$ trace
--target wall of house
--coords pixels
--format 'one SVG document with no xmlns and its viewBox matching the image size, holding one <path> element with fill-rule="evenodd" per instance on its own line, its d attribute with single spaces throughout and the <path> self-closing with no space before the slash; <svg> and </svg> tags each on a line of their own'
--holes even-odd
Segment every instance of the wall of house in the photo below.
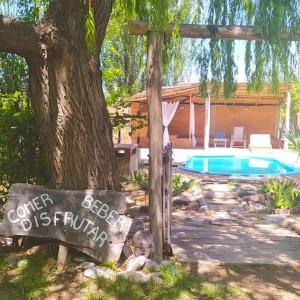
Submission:
<svg viewBox="0 0 300 300">
<path fill-rule="evenodd" d="M 259 133 L 271 134 L 273 141 L 273 146 L 275 147 L 279 146 L 276 140 L 278 136 L 278 123 L 279 106 L 243 106 L 221 105 L 211 105 L 211 119 L 210 136 L 213 137 L 215 131 L 224 131 L 228 139 L 232 135 L 234 126 L 243 126 L 248 139 L 250 134 Z M 192 146 L 188 139 L 189 133 L 189 105 L 180 105 L 169 127 L 170 138 L 174 148 L 177 147 L 188 148 Z M 204 105 L 195 105 L 196 133 L 195 135 L 199 146 L 203 145 L 205 114 L 205 109 Z M 132 140 L 135 144 L 138 133 L 140 136 L 140 147 L 148 147 L 147 129 L 146 127 L 133 134 Z M 146 114 L 147 112 L 147 107 L 145 103 L 141 108 L 138 103 L 133 103 L 132 107 L 132 113 L 135 113 L 139 111 Z"/>
<path fill-rule="evenodd" d="M 257 133 L 258 134 L 270 134 L 273 136 L 277 136 L 277 132 L 276 115 L 277 111 L 276 106 L 250 106 L 246 107 L 242 106 L 212 106 L 211 113 L 211 133 L 220 130 L 225 132 L 229 137 L 232 133 L 234 126 L 239 126 L 244 127 L 246 135 Z"/>
</svg>

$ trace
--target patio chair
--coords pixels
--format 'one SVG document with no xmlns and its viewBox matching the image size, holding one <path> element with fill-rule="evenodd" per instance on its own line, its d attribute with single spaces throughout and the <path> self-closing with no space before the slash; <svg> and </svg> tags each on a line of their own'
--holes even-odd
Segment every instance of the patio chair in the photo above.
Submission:
<svg viewBox="0 0 300 300">
<path fill-rule="evenodd" d="M 233 134 L 231 137 L 231 142 L 230 146 L 231 148 L 236 147 L 241 147 L 246 148 L 246 137 L 244 133 L 244 127 L 234 127 Z"/>
<path fill-rule="evenodd" d="M 251 134 L 250 137 L 249 149 L 250 151 L 257 150 L 268 150 L 272 151 L 273 150 L 271 142 L 271 138 L 270 134 Z"/>
<path fill-rule="evenodd" d="M 214 139 L 213 141 L 214 147 L 220 146 L 224 146 L 226 149 L 227 145 L 227 139 L 224 132 L 222 131 L 216 131 L 214 135 Z"/>
</svg>

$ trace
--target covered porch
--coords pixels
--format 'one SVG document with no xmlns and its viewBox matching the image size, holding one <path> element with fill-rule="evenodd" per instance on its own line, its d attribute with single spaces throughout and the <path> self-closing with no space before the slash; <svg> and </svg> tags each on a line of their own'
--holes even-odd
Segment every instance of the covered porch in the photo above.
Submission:
<svg viewBox="0 0 300 300">
<path fill-rule="evenodd" d="M 243 129 L 246 141 L 245 145 L 248 149 L 249 141 L 250 134 L 266 134 L 270 135 L 273 148 L 281 148 L 280 137 L 280 108 L 285 102 L 288 97 L 289 91 L 289 86 L 285 85 L 281 85 L 278 95 L 270 93 L 268 85 L 265 85 L 262 92 L 258 93 L 249 93 L 246 84 L 238 84 L 236 92 L 231 99 L 224 99 L 222 88 L 217 95 L 210 95 L 206 98 L 201 97 L 198 83 L 191 84 L 183 84 L 173 87 L 166 87 L 162 89 L 162 100 L 164 106 L 172 106 L 164 118 L 165 131 L 167 129 L 168 138 L 174 148 L 202 148 L 207 149 L 214 145 L 214 139 L 217 132 L 222 132 L 227 140 L 226 147 L 230 146 L 235 126 Z M 145 91 L 132 97 L 131 102 L 131 112 L 133 115 L 139 113 L 147 116 L 147 96 Z M 138 143 L 140 147 L 148 147 L 148 128 L 147 125 L 133 133 L 132 138 L 132 143 Z"/>
</svg>

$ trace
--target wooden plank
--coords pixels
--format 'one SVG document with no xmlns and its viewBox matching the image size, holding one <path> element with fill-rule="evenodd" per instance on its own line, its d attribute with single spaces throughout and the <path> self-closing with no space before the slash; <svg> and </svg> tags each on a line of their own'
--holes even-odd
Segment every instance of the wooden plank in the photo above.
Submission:
<svg viewBox="0 0 300 300">
<path fill-rule="evenodd" d="M 54 189 L 49 189 L 39 186 L 23 184 L 13 184 L 11 187 L 6 208 L 6 212 L 0 228 L 0 235 L 11 236 L 30 236 L 44 238 L 53 238 L 75 246 L 93 249 L 95 253 L 93 257 L 100 260 L 107 260 L 107 258 L 118 260 L 133 220 L 124 215 L 126 207 L 125 195 L 121 192 L 92 190 L 73 191 Z"/>
<path fill-rule="evenodd" d="M 222 25 L 209 25 L 187 24 L 179 24 L 179 35 L 183 38 L 194 38 L 209 39 L 215 36 L 221 39 L 238 40 L 251 40 L 260 41 L 264 40 L 263 36 L 255 31 L 255 28 L 252 26 Z M 130 35 L 146 35 L 151 29 L 144 22 L 138 21 L 132 21 L 130 24 Z M 287 28 L 284 32 L 281 33 L 281 38 L 287 40 L 300 41 L 300 34 L 291 34 L 292 31 L 291 28 Z M 170 23 L 165 32 L 170 35 L 174 32 L 175 25 Z"/>
<path fill-rule="evenodd" d="M 149 115 L 148 113 L 149 135 L 149 203 L 150 227 L 154 242 L 154 257 L 155 261 L 160 262 L 162 259 L 162 183 L 162 173 L 163 127 L 161 92 L 161 71 L 163 35 L 152 32 L 148 36 L 147 72 L 147 94 Z"/>
<path fill-rule="evenodd" d="M 68 245 L 64 244 L 60 243 L 62 244 L 59 244 L 59 247 L 57 261 L 57 269 L 60 271 L 65 267 L 67 263 L 68 257 L 69 248 Z"/>
</svg>

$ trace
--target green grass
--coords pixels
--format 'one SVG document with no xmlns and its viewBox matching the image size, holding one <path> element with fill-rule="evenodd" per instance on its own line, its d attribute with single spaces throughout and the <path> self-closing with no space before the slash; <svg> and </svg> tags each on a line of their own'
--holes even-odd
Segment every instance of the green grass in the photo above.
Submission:
<svg viewBox="0 0 300 300">
<path fill-rule="evenodd" d="M 19 266 L 14 266 L 10 265 L 5 262 L 5 256 L 1 256 L 0 261 L 0 282 L 1 300 L 9 299 L 36 299 L 45 294 L 46 290 L 52 283 L 48 276 L 51 273 L 55 272 L 55 260 L 43 252 L 30 256 L 25 256 L 21 258 L 22 262 Z"/>
<path fill-rule="evenodd" d="M 208 282 L 185 271 L 180 264 L 174 262 L 171 265 L 159 267 L 162 274 L 163 284 L 161 285 L 151 281 L 146 284 L 136 283 L 118 276 L 116 280 L 108 280 L 101 278 L 94 280 L 88 280 L 78 283 L 81 294 L 84 295 L 82 299 L 91 300 L 108 299 L 125 300 L 138 300 L 142 299 L 153 300 L 171 300 L 180 299 L 184 300 L 197 299 L 209 299 L 214 300 L 233 299 L 245 295 L 241 289 L 230 287 L 224 284 Z M 24 261 L 19 267 L 7 264 L 6 259 L 7 255 L 0 255 L 0 300 L 37 299 L 43 299 L 44 296 L 51 296 L 50 287 L 62 284 L 67 290 L 73 280 L 73 276 L 66 277 L 56 271 L 55 259 L 46 253 L 41 252 L 34 255 L 19 257 Z M 117 267 L 110 262 L 105 265 L 114 269 Z"/>
<path fill-rule="evenodd" d="M 169 266 L 164 266 L 160 269 L 164 283 L 162 285 L 156 284 L 153 280 L 146 284 L 140 284 L 121 278 L 112 281 L 100 278 L 95 281 L 101 291 L 102 291 L 100 295 L 95 292 L 87 292 L 87 300 L 99 300 L 110 299 L 112 298 L 118 300 L 138 300 L 142 299 L 153 300 L 169 300 L 180 299 L 184 300 L 197 299 L 208 299 L 215 300 L 232 299 L 243 294 L 241 290 L 237 288 L 233 288 L 219 283 L 211 283 L 206 281 L 202 281 L 199 277 L 193 276 L 192 274 L 185 272 L 179 264 L 175 263 Z"/>
</svg>

